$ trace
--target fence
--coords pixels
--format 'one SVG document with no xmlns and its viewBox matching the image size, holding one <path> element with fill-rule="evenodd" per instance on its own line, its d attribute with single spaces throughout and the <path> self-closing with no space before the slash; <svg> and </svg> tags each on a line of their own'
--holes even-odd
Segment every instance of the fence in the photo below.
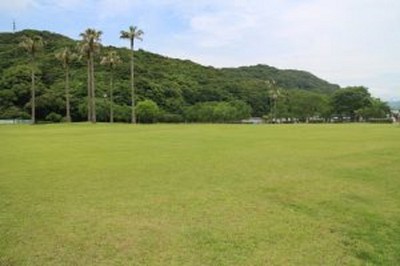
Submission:
<svg viewBox="0 0 400 266">
<path fill-rule="evenodd" d="M 2 120 L 0 118 L 0 125 L 3 124 L 32 124 L 32 120 L 15 119 L 10 119 L 4 120 L 6 119 Z"/>
</svg>

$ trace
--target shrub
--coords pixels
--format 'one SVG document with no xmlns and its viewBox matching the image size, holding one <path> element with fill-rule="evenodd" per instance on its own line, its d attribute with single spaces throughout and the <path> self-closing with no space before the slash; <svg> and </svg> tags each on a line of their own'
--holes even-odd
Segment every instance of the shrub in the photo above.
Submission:
<svg viewBox="0 0 400 266">
<path fill-rule="evenodd" d="M 325 120 L 323 119 L 311 119 L 307 122 L 311 124 L 316 124 L 325 123 Z"/>
<path fill-rule="evenodd" d="M 376 123 L 389 124 L 393 123 L 393 120 L 390 118 L 371 118 L 367 120 L 367 122 L 372 123 Z"/>
<path fill-rule="evenodd" d="M 0 119 L 30 119 L 30 115 L 17 107 L 13 106 L 3 110 L 0 109 Z"/>
<path fill-rule="evenodd" d="M 153 123 L 157 121 L 160 113 L 160 111 L 158 106 L 154 101 L 150 100 L 145 100 L 140 102 L 139 102 L 135 108 L 138 121 L 138 122 L 143 123 Z"/>
<path fill-rule="evenodd" d="M 176 114 L 172 114 L 166 113 L 159 116 L 159 122 L 168 123 L 180 123 L 184 122 L 184 119 L 182 115 Z"/>
<path fill-rule="evenodd" d="M 186 120 L 193 122 L 217 122 L 221 123 L 232 122 L 238 122 L 243 119 L 249 118 L 251 113 L 251 107 L 245 103 L 241 101 L 234 101 L 230 102 L 206 102 L 198 103 L 192 106 L 185 108 L 184 112 Z"/>
<path fill-rule="evenodd" d="M 46 116 L 45 120 L 48 121 L 55 123 L 57 123 L 61 122 L 62 118 L 63 118 L 62 115 L 52 112 Z"/>
</svg>

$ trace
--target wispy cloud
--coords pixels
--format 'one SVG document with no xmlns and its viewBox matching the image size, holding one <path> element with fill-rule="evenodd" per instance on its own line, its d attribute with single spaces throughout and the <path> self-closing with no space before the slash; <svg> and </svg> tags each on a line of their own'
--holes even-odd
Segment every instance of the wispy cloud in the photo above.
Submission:
<svg viewBox="0 0 400 266">
<path fill-rule="evenodd" d="M 206 64 L 221 66 L 236 66 L 246 64 L 266 63 L 284 68 L 295 68 L 309 70 L 324 78 L 342 85 L 363 85 L 370 86 L 373 93 L 384 98 L 400 97 L 400 83 L 391 72 L 400 70 L 400 52 L 396 47 L 400 41 L 400 31 L 396 30 L 400 22 L 400 2 L 395 0 L 375 1 L 371 0 L 333 1 L 326 0 L 292 1 L 267 1 L 253 0 L 249 1 L 219 1 L 218 8 L 202 8 L 197 12 L 190 11 L 191 16 L 186 16 L 188 29 L 175 35 L 176 45 L 170 50 L 180 56 L 185 55 Z"/>
<path fill-rule="evenodd" d="M 86 5 L 88 1 L 87 0 L 85 4 L 85 1 L 79 0 L 59 0 L 55 1 L 52 1 L 51 5 L 52 4 L 60 8 L 68 10 L 73 10 L 79 8 L 87 8 L 87 5 Z"/>
<path fill-rule="evenodd" d="M 1 1 L 0 2 L 0 11 L 5 12 L 13 12 L 24 11 L 30 8 L 31 7 L 36 5 L 36 4 L 35 0 L 13 0 L 11 1 L 5 0 Z"/>
</svg>

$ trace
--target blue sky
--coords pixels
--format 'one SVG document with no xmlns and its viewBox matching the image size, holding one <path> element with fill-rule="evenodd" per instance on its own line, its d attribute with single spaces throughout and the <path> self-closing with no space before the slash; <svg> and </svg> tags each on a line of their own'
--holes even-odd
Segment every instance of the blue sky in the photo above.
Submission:
<svg viewBox="0 0 400 266">
<path fill-rule="evenodd" d="M 12 31 L 12 19 L 16 20 L 18 30 L 29 28 L 53 31 L 78 39 L 79 33 L 91 26 L 104 32 L 103 43 L 107 45 L 124 46 L 129 44 L 119 39 L 119 32 L 131 25 L 137 25 L 145 32 L 144 41 L 138 47 L 168 56 L 189 59 L 202 64 L 220 67 L 261 64 L 266 64 L 285 69 L 299 69 L 309 71 L 322 78 L 342 86 L 361 85 L 367 86 L 374 96 L 387 100 L 400 100 L 400 4 L 400 0 L 199 0 L 195 1 L 181 0 L 57 0 L 0 0 L 0 31 Z"/>
</svg>

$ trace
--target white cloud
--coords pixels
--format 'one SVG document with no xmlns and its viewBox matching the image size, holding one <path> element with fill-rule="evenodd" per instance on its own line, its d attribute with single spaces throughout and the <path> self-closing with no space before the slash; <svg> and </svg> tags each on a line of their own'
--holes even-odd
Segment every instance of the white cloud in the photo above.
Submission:
<svg viewBox="0 0 400 266">
<path fill-rule="evenodd" d="M 332 81 L 338 82 L 342 85 L 355 85 L 378 86 L 371 89 L 380 96 L 387 98 L 389 94 L 393 95 L 398 93 L 400 82 L 386 74 L 400 69 L 399 59 L 400 55 L 396 47 L 400 40 L 400 36 L 396 26 L 400 24 L 400 2 L 387 0 L 378 2 L 369 0 L 337 1 L 321 1 L 311 1 L 287 12 L 283 18 L 286 28 L 282 33 L 292 46 L 292 50 L 298 57 L 291 62 L 301 67 L 309 69 L 316 73 L 324 76 Z M 382 79 L 387 80 L 382 83 Z M 298 25 L 296 28 L 291 26 Z"/>
<path fill-rule="evenodd" d="M 217 5 L 209 1 L 171 1 L 187 21 L 188 27 L 186 31 L 174 34 L 175 42 L 174 47 L 168 49 L 166 53 L 171 52 L 179 56 L 185 56 L 207 65 L 228 66 L 263 63 L 285 68 L 305 69 L 333 82 L 343 85 L 356 85 L 375 86 L 371 90 L 379 96 L 387 98 L 389 94 L 399 98 L 400 82 L 391 74 L 394 70 L 400 76 L 400 53 L 397 47 L 400 42 L 400 32 L 397 28 L 400 23 L 400 1 L 394 0 L 345 0 L 263 1 L 259 0 L 241 1 L 218 1 Z"/>
<path fill-rule="evenodd" d="M 0 11 L 6 12 L 23 11 L 27 10 L 30 7 L 35 5 L 36 4 L 34 0 L 13 0 L 11 1 L 7 0 L 3 0 L 1 1 L 0 2 Z"/>
<path fill-rule="evenodd" d="M 63 9 L 67 9 L 82 8 L 82 6 L 85 6 L 85 1 L 79 0 L 57 0 L 55 1 L 54 1 L 53 5 L 55 5 Z M 88 2 L 87 0 L 86 3 Z"/>
</svg>

